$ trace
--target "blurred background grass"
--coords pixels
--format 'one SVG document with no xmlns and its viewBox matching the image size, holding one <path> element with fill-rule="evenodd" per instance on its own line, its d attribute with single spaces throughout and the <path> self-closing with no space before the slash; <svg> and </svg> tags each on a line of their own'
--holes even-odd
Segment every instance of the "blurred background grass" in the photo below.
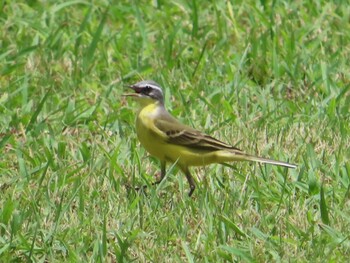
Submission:
<svg viewBox="0 0 350 263">
<path fill-rule="evenodd" d="M 348 1 L 198 1 L 194 0 L 160 1 L 1 1 L 0 9 L 0 261 L 68 262 L 119 262 L 126 261 L 149 262 L 241 262 L 289 261 L 340 262 L 349 259 L 349 178 L 350 174 L 349 153 L 349 108 L 350 6 Z M 159 164 L 138 145 L 134 128 L 136 105 L 121 98 L 126 86 L 142 79 L 153 79 L 161 84 L 165 90 L 167 108 L 180 120 L 251 153 L 299 164 L 298 170 L 290 170 L 257 164 L 239 163 L 230 167 L 218 165 L 193 169 L 198 186 L 193 198 L 187 198 L 188 187 L 185 177 L 170 166 L 166 181 L 157 187 L 149 187 L 145 193 L 136 193 L 125 187 L 151 184 L 159 170 Z"/>
</svg>

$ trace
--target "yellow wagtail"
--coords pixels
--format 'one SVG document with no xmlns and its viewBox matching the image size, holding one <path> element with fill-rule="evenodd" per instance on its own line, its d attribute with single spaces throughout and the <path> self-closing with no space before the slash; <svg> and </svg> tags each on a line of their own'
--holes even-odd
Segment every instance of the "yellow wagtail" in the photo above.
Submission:
<svg viewBox="0 0 350 263">
<path fill-rule="evenodd" d="M 195 189 L 195 183 L 188 168 L 191 166 L 202 166 L 214 163 L 223 163 L 233 161 L 253 161 L 282 166 L 290 168 L 296 168 L 296 165 L 285 162 L 268 159 L 246 154 L 237 148 L 222 142 L 214 138 L 195 129 L 181 123 L 168 113 L 164 105 L 163 91 L 159 85 L 153 81 L 149 80 L 139 82 L 133 85 L 129 86 L 135 93 L 123 95 L 133 97 L 140 103 L 141 108 L 137 115 L 136 126 L 137 137 L 145 149 L 152 155 L 160 159 L 161 165 L 161 178 L 155 183 L 160 183 L 165 176 L 166 172 L 166 162 L 175 163 L 185 174 L 190 186 L 189 196 L 192 195 Z"/>
</svg>

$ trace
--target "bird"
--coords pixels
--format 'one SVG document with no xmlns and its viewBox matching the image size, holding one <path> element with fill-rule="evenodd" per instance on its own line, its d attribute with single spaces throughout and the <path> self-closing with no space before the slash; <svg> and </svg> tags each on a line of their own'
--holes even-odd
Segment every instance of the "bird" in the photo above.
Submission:
<svg viewBox="0 0 350 263">
<path fill-rule="evenodd" d="M 161 172 L 159 180 L 153 184 L 158 184 L 163 180 L 166 174 L 166 163 L 172 163 L 179 167 L 186 177 L 190 187 L 189 196 L 191 197 L 196 187 L 196 185 L 189 168 L 193 166 L 203 166 L 215 163 L 225 163 L 235 161 L 252 161 L 291 168 L 296 168 L 297 165 L 286 162 L 264 158 L 248 154 L 233 146 L 216 139 L 211 136 L 184 124 L 179 121 L 166 110 L 164 103 L 164 97 L 162 87 L 153 80 L 144 80 L 128 86 L 135 92 L 122 95 L 130 98 L 131 97 L 139 103 L 140 107 L 136 119 L 136 132 L 139 141 L 149 154 L 160 160 Z"/>
</svg>

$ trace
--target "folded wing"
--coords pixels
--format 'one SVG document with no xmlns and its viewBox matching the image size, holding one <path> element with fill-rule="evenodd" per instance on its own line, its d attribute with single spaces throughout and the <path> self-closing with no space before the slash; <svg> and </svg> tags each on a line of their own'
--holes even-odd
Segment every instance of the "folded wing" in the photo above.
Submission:
<svg viewBox="0 0 350 263">
<path fill-rule="evenodd" d="M 225 143 L 218 140 L 193 128 L 182 124 L 175 119 L 170 116 L 168 117 L 172 119 L 164 118 L 160 119 L 155 122 L 156 127 L 160 130 L 167 135 L 169 143 L 178 145 L 182 145 L 193 149 L 210 151 L 225 150 L 243 152 L 237 148 Z"/>
</svg>

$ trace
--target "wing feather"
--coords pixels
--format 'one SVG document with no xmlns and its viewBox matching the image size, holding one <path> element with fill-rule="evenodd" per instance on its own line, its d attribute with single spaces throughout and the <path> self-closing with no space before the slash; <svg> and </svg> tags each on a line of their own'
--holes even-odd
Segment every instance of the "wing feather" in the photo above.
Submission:
<svg viewBox="0 0 350 263">
<path fill-rule="evenodd" d="M 202 150 L 214 151 L 219 150 L 232 150 L 236 151 L 241 152 L 241 150 L 237 148 L 225 143 L 218 140 L 210 136 L 183 124 L 177 121 L 176 119 L 169 115 L 165 115 L 155 121 L 155 126 L 160 130 L 167 135 L 169 143 L 179 145 L 185 146 L 193 149 Z"/>
</svg>

